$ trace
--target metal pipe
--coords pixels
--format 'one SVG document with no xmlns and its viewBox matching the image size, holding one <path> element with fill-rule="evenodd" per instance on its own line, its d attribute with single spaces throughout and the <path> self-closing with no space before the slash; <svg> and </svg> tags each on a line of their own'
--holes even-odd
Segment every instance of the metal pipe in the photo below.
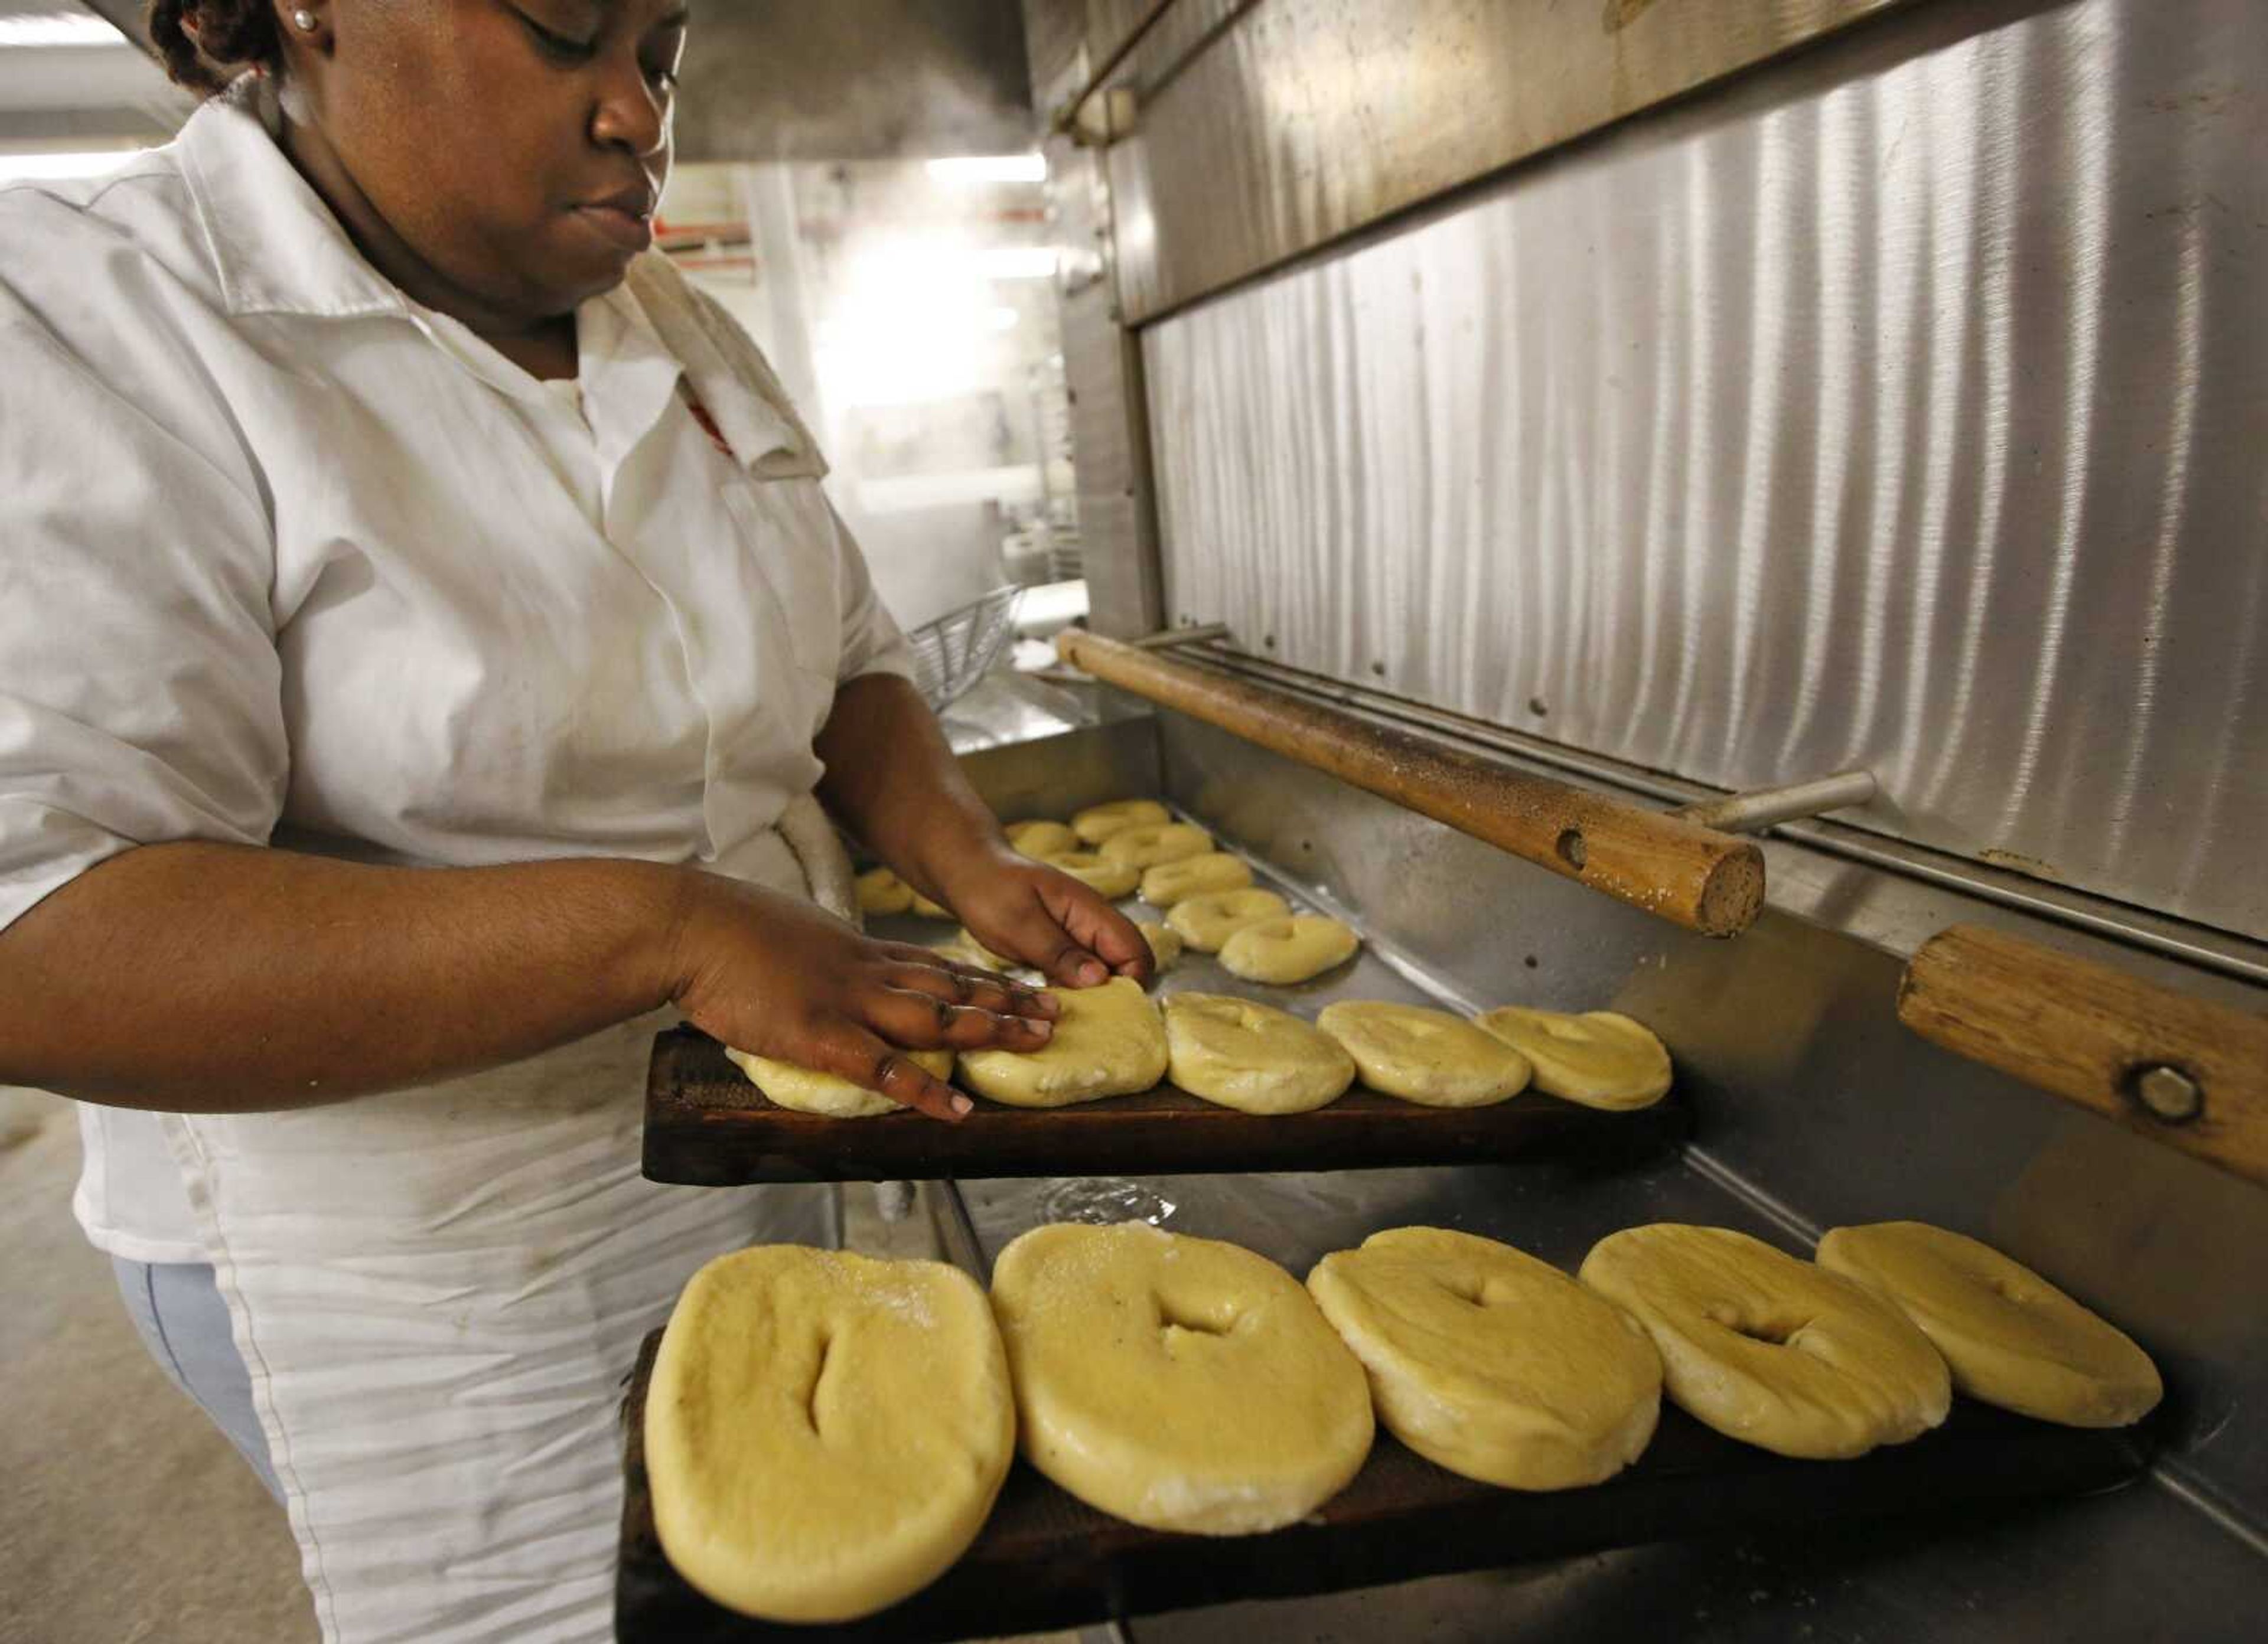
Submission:
<svg viewBox="0 0 2268 1644">
<path fill-rule="evenodd" d="M 1671 813 L 1705 827 L 1733 833 L 1760 833 L 1779 823 L 1811 818 L 1829 811 L 1867 804 L 1879 796 L 1879 783 L 1870 771 L 1852 770 L 1818 779 L 1732 795 L 1682 807 Z"/>
</svg>

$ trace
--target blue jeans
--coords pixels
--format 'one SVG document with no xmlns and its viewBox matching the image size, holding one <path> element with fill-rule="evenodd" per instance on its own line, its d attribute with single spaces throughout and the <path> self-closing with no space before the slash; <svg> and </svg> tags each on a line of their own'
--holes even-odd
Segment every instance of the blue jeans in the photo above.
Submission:
<svg viewBox="0 0 2268 1644">
<path fill-rule="evenodd" d="M 265 1436 L 254 1405 L 249 1374 L 233 1340 L 228 1311 L 210 1265 L 193 1263 L 141 1264 L 114 1257 L 111 1263 L 126 1309 L 146 1347 L 168 1378 L 213 1420 L 279 1502 L 284 1497 L 269 1460 Z"/>
</svg>

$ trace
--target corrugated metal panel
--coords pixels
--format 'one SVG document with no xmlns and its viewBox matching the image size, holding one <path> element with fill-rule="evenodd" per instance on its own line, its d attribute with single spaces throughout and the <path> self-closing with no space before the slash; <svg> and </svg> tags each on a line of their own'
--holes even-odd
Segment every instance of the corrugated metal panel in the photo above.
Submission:
<svg viewBox="0 0 2268 1644">
<path fill-rule="evenodd" d="M 1963 37 L 1926 6 L 1530 169 L 1436 220 L 1194 310 L 1145 331 L 1170 615 L 1228 621 L 1256 652 L 1724 787 L 1757 785 L 1866 765 L 1886 788 L 1867 826 L 2262 937 L 2268 929 L 2259 832 L 2268 803 L 2268 8 L 2245 0 L 2084 0 Z"/>
</svg>

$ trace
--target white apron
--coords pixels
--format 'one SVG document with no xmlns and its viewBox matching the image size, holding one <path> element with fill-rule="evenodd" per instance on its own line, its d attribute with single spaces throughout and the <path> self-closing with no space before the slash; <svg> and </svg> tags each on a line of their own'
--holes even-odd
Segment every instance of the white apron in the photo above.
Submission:
<svg viewBox="0 0 2268 1644">
<path fill-rule="evenodd" d="M 665 1010 L 521 1064 L 432 1086 L 291 1113 L 166 1116 L 166 1122 L 245 1361 L 325 1638 L 335 1644 L 594 1644 L 610 1639 L 621 1480 L 617 1404 L 643 1335 L 663 1323 L 683 1282 L 708 1259 L 753 1242 L 832 1243 L 831 1196 L 824 1188 L 709 1189 L 654 1185 L 639 1176 L 643 1089 L 653 1034 L 678 1019 Z M 780 889 L 816 891 L 848 916 L 849 865 L 813 801 L 803 799 L 740 868 L 741 877 Z"/>
</svg>

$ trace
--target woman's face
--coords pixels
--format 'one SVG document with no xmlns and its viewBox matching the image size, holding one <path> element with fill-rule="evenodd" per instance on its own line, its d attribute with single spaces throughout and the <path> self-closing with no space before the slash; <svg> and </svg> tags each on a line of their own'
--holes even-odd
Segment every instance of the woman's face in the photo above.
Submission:
<svg viewBox="0 0 2268 1644">
<path fill-rule="evenodd" d="M 556 317 L 620 282 L 630 260 L 651 243 L 652 211 L 670 167 L 673 97 L 686 33 L 686 0 L 330 0 L 312 37 L 291 26 L 292 0 L 278 0 L 291 79 L 311 121 L 370 207 L 407 248 L 455 288 L 505 314 Z"/>
</svg>

